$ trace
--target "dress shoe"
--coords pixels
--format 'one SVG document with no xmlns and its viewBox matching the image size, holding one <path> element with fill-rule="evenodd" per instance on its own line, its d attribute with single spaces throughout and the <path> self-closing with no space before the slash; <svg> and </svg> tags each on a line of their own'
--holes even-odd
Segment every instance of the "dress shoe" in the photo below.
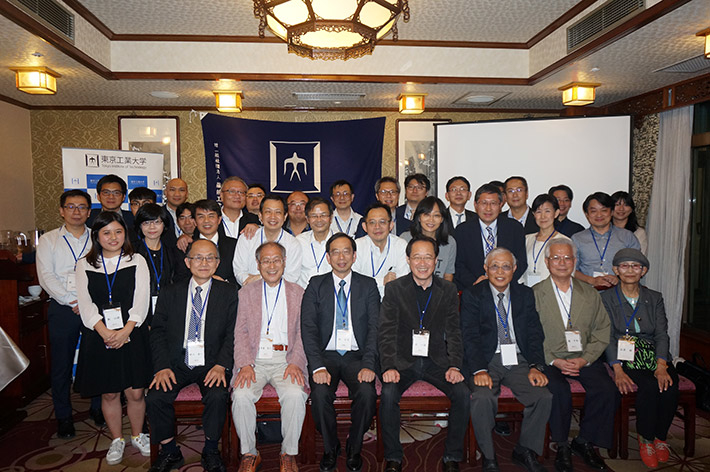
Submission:
<svg viewBox="0 0 710 472">
<path fill-rule="evenodd" d="M 572 452 L 582 458 L 585 463 L 590 467 L 599 470 L 606 470 L 606 466 L 603 459 L 599 456 L 592 443 L 588 442 L 581 444 L 577 441 L 572 441 L 571 446 Z"/>
<path fill-rule="evenodd" d="M 511 434 L 511 429 L 509 423 L 502 421 L 496 421 L 494 429 L 495 433 L 501 436 L 510 436 Z"/>
<path fill-rule="evenodd" d="M 260 467 L 262 459 L 258 451 L 256 455 L 250 454 L 245 454 L 242 456 L 238 472 L 253 472 L 257 471 Z"/>
<path fill-rule="evenodd" d="M 670 452 L 670 448 L 667 442 L 659 439 L 654 439 L 654 446 L 656 453 L 657 458 L 659 462 L 666 462 L 669 460 Z"/>
<path fill-rule="evenodd" d="M 223 462 L 218 449 L 211 449 L 209 450 L 203 450 L 201 460 L 201 464 L 203 468 L 206 472 L 227 472 Z"/>
<path fill-rule="evenodd" d="M 362 460 L 360 452 L 352 452 L 349 446 L 346 446 L 346 466 L 348 471 L 353 472 L 357 472 L 361 471 L 362 467 Z"/>
<path fill-rule="evenodd" d="M 58 438 L 63 439 L 70 439 L 75 437 L 75 428 L 73 423 L 73 419 L 71 417 L 69 418 L 61 419 L 56 422 L 58 423 L 57 430 L 57 434 Z"/>
<path fill-rule="evenodd" d="M 643 463 L 649 468 L 658 468 L 658 459 L 655 448 L 653 443 L 647 442 L 642 441 L 640 435 L 638 439 L 639 449 L 639 453 Z"/>
<path fill-rule="evenodd" d="M 149 472 L 168 472 L 174 469 L 178 469 L 184 465 L 184 458 L 178 446 L 176 453 L 169 453 L 163 449 L 160 450 L 157 459 L 154 464 L 150 467 Z"/>
<path fill-rule="evenodd" d="M 90 409 L 89 414 L 89 416 L 94 422 L 97 427 L 102 427 L 106 426 L 106 424 L 104 416 L 101 409 Z"/>
<path fill-rule="evenodd" d="M 331 472 L 335 470 L 337 465 L 337 459 L 340 453 L 341 449 L 340 443 L 338 443 L 335 449 L 330 451 L 324 452 L 323 456 L 320 462 L 320 472 Z"/>
<path fill-rule="evenodd" d="M 296 456 L 292 455 L 284 454 L 280 454 L 280 472 L 298 472 L 298 467 L 296 461 Z"/>
<path fill-rule="evenodd" d="M 558 445 L 557 455 L 555 461 L 555 470 L 558 472 L 573 472 L 573 469 L 570 445 L 564 444 L 562 445 Z"/>
<path fill-rule="evenodd" d="M 446 472 L 458 472 L 459 470 L 459 463 L 456 461 L 451 460 L 449 461 L 443 461 L 443 471 Z"/>
<path fill-rule="evenodd" d="M 544 472 L 547 470 L 538 462 L 536 454 L 531 450 L 527 448 L 519 448 L 522 449 L 519 453 L 518 447 L 515 447 L 512 453 L 512 461 L 517 464 L 523 467 L 530 472 Z"/>
<path fill-rule="evenodd" d="M 385 472 L 401 472 L 402 470 L 402 466 L 401 462 L 394 461 L 388 460 L 386 463 L 385 468 Z"/>
<path fill-rule="evenodd" d="M 487 459 L 484 455 L 482 458 L 482 472 L 498 472 L 500 471 L 499 466 L 495 457 L 492 459 Z"/>
</svg>

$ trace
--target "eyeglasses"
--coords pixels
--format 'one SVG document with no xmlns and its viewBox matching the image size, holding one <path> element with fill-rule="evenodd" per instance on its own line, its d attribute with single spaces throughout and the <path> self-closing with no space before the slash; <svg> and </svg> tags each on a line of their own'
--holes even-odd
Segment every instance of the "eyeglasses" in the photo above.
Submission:
<svg viewBox="0 0 710 472">
<path fill-rule="evenodd" d="M 518 188 L 514 188 L 506 189 L 506 192 L 511 195 L 516 193 L 520 193 L 525 191 L 525 188 L 519 187 Z"/>
<path fill-rule="evenodd" d="M 426 255 L 420 256 L 421 255 L 417 255 L 410 257 L 410 260 L 416 263 L 423 262 L 432 262 L 436 259 L 434 256 L 430 255 Z"/>
<path fill-rule="evenodd" d="M 80 211 L 81 212 L 86 211 L 90 208 L 86 205 L 80 205 L 68 204 L 63 206 L 64 209 L 72 212 L 76 210 Z"/>
<path fill-rule="evenodd" d="M 284 261 L 284 259 L 280 257 L 275 257 L 273 258 L 263 258 L 259 261 L 260 263 L 261 264 L 266 266 L 271 265 L 281 265 Z"/>
<path fill-rule="evenodd" d="M 265 196 L 264 193 L 247 193 L 247 198 L 262 198 Z"/>
<path fill-rule="evenodd" d="M 198 264 L 202 264 L 204 262 L 208 262 L 206 263 L 211 264 L 220 259 L 218 258 L 220 257 L 213 255 L 206 255 L 208 256 L 196 255 L 198 256 L 186 257 L 189 259 L 198 263 Z"/>
<path fill-rule="evenodd" d="M 419 191 L 427 189 L 426 188 L 426 187 L 422 185 L 413 185 L 411 184 L 406 187 L 409 190 Z"/>
<path fill-rule="evenodd" d="M 161 219 L 158 219 L 150 221 L 145 221 L 141 223 L 141 227 L 160 226 L 164 225 L 163 224 L 163 222 Z"/>
<path fill-rule="evenodd" d="M 390 220 L 383 219 L 377 220 L 371 219 L 366 222 L 368 226 L 374 226 L 378 225 L 382 226 L 390 224 Z"/>
<path fill-rule="evenodd" d="M 302 208 L 306 206 L 306 202 L 291 202 L 287 204 L 289 207 Z"/>
<path fill-rule="evenodd" d="M 245 196 L 246 194 L 246 192 L 241 190 L 232 189 L 226 190 L 223 189 L 222 192 L 231 196 Z"/>
<path fill-rule="evenodd" d="M 99 193 L 103 196 L 117 196 L 115 197 L 121 196 L 123 195 L 123 191 L 119 190 L 109 190 L 105 189 L 107 190 L 103 190 Z"/>
<path fill-rule="evenodd" d="M 353 252 L 351 249 L 344 249 L 340 250 L 338 249 L 334 249 L 329 252 L 330 257 L 332 258 L 336 258 L 342 255 L 346 257 L 352 256 Z"/>
<path fill-rule="evenodd" d="M 308 215 L 308 218 L 311 219 L 326 219 L 330 218 L 330 214 L 324 213 L 313 214 L 315 213 Z"/>
<path fill-rule="evenodd" d="M 336 192 L 332 194 L 332 196 L 337 197 L 348 197 L 353 194 L 352 193 L 348 191 L 344 191 L 340 192 Z"/>
<path fill-rule="evenodd" d="M 509 264 L 503 264 L 501 265 L 497 264 L 493 264 L 488 266 L 488 269 L 492 271 L 496 272 L 501 270 L 505 272 L 510 272 L 513 270 L 513 266 Z"/>
<path fill-rule="evenodd" d="M 566 255 L 562 256 L 558 255 L 555 255 L 547 258 L 549 260 L 556 264 L 566 264 L 575 260 L 576 259 L 572 256 Z"/>
<path fill-rule="evenodd" d="M 627 271 L 631 270 L 636 272 L 640 272 L 643 268 L 643 265 L 638 263 L 622 263 L 618 265 L 619 269 L 623 271 Z"/>
<path fill-rule="evenodd" d="M 448 190 L 448 192 L 454 193 L 463 192 L 467 192 L 470 190 L 467 188 L 462 186 L 460 187 L 453 187 Z"/>
<path fill-rule="evenodd" d="M 392 196 L 400 193 L 399 190 L 386 190 L 382 189 L 384 190 L 379 190 L 379 192 L 378 193 L 383 196 Z"/>
</svg>

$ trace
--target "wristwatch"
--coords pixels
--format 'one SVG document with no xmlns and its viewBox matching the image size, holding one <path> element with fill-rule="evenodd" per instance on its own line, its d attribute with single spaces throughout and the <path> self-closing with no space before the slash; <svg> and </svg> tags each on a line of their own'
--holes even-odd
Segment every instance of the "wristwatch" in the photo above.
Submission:
<svg viewBox="0 0 710 472">
<path fill-rule="evenodd" d="M 541 372 L 544 372 L 544 365 L 536 364 L 532 363 L 534 364 L 529 364 L 529 368 L 532 369 L 534 368 Z"/>
</svg>

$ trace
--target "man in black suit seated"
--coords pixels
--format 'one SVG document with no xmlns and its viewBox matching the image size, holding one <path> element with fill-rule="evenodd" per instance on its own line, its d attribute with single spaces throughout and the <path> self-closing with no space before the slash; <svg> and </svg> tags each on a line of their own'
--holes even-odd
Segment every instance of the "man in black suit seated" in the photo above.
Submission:
<svg viewBox="0 0 710 472">
<path fill-rule="evenodd" d="M 311 278 L 303 298 L 301 310 L 301 331 L 310 374 L 311 398 L 315 423 L 323 438 L 325 451 L 320 464 L 320 472 L 335 471 L 340 450 L 340 444 L 337 437 L 336 416 L 333 404 L 340 379 L 347 385 L 352 402 L 351 425 L 346 447 L 346 466 L 349 471 L 360 471 L 362 466 L 361 451 L 363 437 L 369 426 L 375 413 L 377 395 L 374 384 L 377 367 L 377 326 L 380 304 L 380 297 L 376 282 L 372 278 L 353 272 L 351 268 L 356 256 L 356 245 L 354 239 L 339 231 L 326 242 L 326 256 L 333 272 Z"/>
<path fill-rule="evenodd" d="M 539 228 L 533 216 L 527 203 L 528 195 L 528 185 L 526 179 L 521 176 L 510 176 L 505 182 L 506 199 L 510 209 L 502 213 L 504 215 L 519 222 L 524 228 L 525 234 L 533 234 L 538 232 Z"/>
<path fill-rule="evenodd" d="M 237 240 L 229 237 L 225 233 L 223 225 L 221 224 L 222 216 L 221 210 L 218 203 L 213 200 L 203 199 L 194 203 L 194 217 L 196 226 L 196 230 L 191 239 L 195 241 L 202 239 L 211 240 L 218 248 L 220 258 L 218 267 L 216 269 L 215 275 L 225 281 L 236 284 L 236 278 L 233 271 L 232 262 L 234 255 Z M 182 240 L 188 236 L 183 235 L 180 239 Z"/>
<path fill-rule="evenodd" d="M 454 228 L 471 218 L 475 215 L 473 211 L 464 208 L 471 198 L 470 183 L 464 176 L 454 176 L 447 181 L 445 198 L 449 203 L 449 210 L 452 220 Z"/>
<path fill-rule="evenodd" d="M 461 372 L 463 352 L 459 316 L 457 291 L 454 284 L 433 275 L 437 263 L 438 247 L 433 239 L 423 236 L 413 238 L 407 245 L 406 254 L 411 273 L 387 284 L 380 312 L 378 342 L 383 382 L 380 411 L 386 464 L 385 472 L 397 472 L 402 470 L 403 453 L 400 438 L 400 411 L 399 402 L 402 395 L 417 380 L 426 381 L 444 393 L 451 401 L 448 429 L 443 460 L 444 472 L 459 471 L 458 463 L 463 459 L 463 442 L 469 419 L 469 405 L 470 391 Z"/>
<path fill-rule="evenodd" d="M 185 263 L 193 274 L 190 279 L 163 288 L 159 296 L 151 328 L 150 339 L 153 366 L 155 374 L 146 398 L 148 417 L 151 428 L 151 441 L 162 444 L 158 459 L 150 468 L 150 472 L 167 472 L 183 465 L 184 459 L 175 440 L 175 414 L 173 404 L 179 392 L 185 386 L 195 382 L 199 386 L 204 406 L 202 425 L 205 435 L 205 441 L 201 463 L 204 469 L 210 472 L 222 472 L 226 469 L 219 455 L 218 446 L 227 412 L 228 382 L 233 364 L 234 334 L 237 306 L 237 292 L 232 285 L 213 279 L 219 260 L 216 244 L 207 240 L 196 240 L 188 249 Z"/>
<path fill-rule="evenodd" d="M 527 269 L 527 259 L 525 247 L 525 235 L 522 225 L 516 221 L 500 214 L 503 198 L 501 192 L 496 186 L 489 184 L 484 184 L 476 190 L 474 205 L 477 214 L 457 227 L 454 236 L 457 241 L 468 242 L 457 245 L 457 252 L 454 278 L 459 290 L 463 290 L 487 278 L 483 268 L 485 256 L 496 247 L 503 247 L 511 251 L 518 262 L 514 275 L 513 280 L 517 281 Z"/>
<path fill-rule="evenodd" d="M 552 395 L 546 387 L 548 381 L 543 372 L 545 362 L 543 346 L 544 334 L 535 305 L 535 299 L 532 289 L 520 284 L 512 283 L 516 262 L 511 252 L 504 248 L 496 248 L 488 254 L 484 267 L 489 282 L 474 285 L 463 292 L 461 311 L 462 336 L 464 341 L 464 375 L 470 376 L 469 385 L 472 391 L 471 406 L 471 416 L 476 437 L 483 456 L 482 471 L 495 472 L 499 470 L 495 454 L 492 436 L 501 384 L 509 387 L 515 396 L 525 407 L 520 437 L 513 451 L 512 460 L 530 471 L 544 471 L 535 454 L 541 455 L 543 451 L 545 430 L 551 409 Z"/>
<path fill-rule="evenodd" d="M 96 184 L 97 199 L 102 207 L 97 209 L 92 209 L 86 224 L 90 229 L 93 224 L 94 220 L 99 213 L 103 211 L 120 212 L 128 229 L 129 236 L 134 240 L 135 233 L 133 229 L 134 223 L 134 219 L 133 214 L 129 211 L 120 208 L 125 199 L 127 191 L 127 183 L 120 177 L 114 174 L 110 174 L 102 177 Z"/>
<path fill-rule="evenodd" d="M 395 220 L 397 236 L 409 230 L 411 225 L 413 216 L 419 202 L 427 196 L 431 185 L 429 179 L 423 174 L 418 173 L 409 175 L 405 179 L 405 203 L 396 208 Z"/>
</svg>

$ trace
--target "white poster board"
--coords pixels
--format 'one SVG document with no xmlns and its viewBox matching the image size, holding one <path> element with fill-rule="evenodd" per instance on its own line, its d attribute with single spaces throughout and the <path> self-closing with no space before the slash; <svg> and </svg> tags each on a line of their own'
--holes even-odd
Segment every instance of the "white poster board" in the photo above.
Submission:
<svg viewBox="0 0 710 472">
<path fill-rule="evenodd" d="M 146 187 L 156 192 L 160 204 L 163 200 L 163 155 L 158 153 L 152 153 L 116 150 L 107 150 L 72 148 L 62 148 L 64 190 L 77 189 L 86 191 L 92 198 L 92 208 L 100 208 L 97 198 L 96 185 L 99 179 L 108 174 L 114 174 L 124 179 L 127 184 L 128 192 L 137 187 Z M 127 195 L 121 208 L 129 210 Z"/>
</svg>

